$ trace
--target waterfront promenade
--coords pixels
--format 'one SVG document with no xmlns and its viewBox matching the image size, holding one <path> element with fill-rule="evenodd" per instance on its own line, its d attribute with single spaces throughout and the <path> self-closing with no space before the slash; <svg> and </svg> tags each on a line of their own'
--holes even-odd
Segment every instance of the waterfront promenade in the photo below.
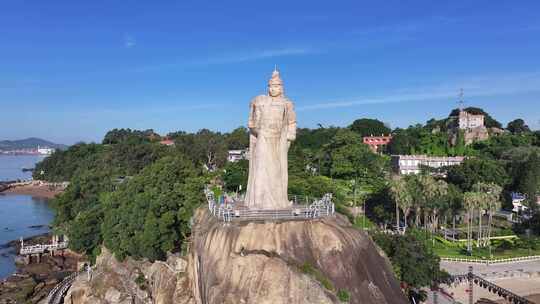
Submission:
<svg viewBox="0 0 540 304">
<path fill-rule="evenodd" d="M 473 273 L 501 287 L 509 290 L 521 296 L 526 297 L 540 294 L 540 261 L 527 261 L 499 264 L 486 265 L 484 264 L 473 264 Z M 468 283 L 465 281 L 461 283 L 448 286 L 442 286 L 447 293 L 452 295 L 456 301 L 463 303 L 468 303 Z M 452 275 L 464 274 L 468 272 L 469 263 L 451 262 L 442 261 L 440 266 Z M 486 289 L 475 286 L 473 294 L 475 302 L 480 298 L 484 298 L 496 301 L 500 300 L 504 300 Z M 443 297 L 439 297 L 439 303 L 445 302 Z"/>
</svg>

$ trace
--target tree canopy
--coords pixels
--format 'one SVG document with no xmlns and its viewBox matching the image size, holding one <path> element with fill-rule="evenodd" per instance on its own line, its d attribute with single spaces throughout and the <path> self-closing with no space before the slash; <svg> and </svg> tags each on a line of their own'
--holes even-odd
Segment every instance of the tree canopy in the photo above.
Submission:
<svg viewBox="0 0 540 304">
<path fill-rule="evenodd" d="M 120 185 L 118 190 L 103 196 L 102 201 L 104 209 L 106 210 L 102 227 L 104 243 L 109 248 L 121 259 L 127 256 L 132 256 L 136 258 L 145 257 L 151 260 L 164 259 L 168 251 L 178 251 L 182 243 L 190 233 L 189 221 L 195 208 L 203 202 L 204 197 L 203 193 L 204 181 L 197 170 L 184 156 L 169 156 L 161 159 L 146 168 L 138 175 Z"/>
<path fill-rule="evenodd" d="M 509 177 L 504 166 L 496 160 L 476 158 L 465 159 L 460 165 L 449 167 L 447 173 L 447 181 L 458 186 L 463 191 L 471 191 L 474 184 L 481 182 L 486 183 L 494 183 L 501 186 L 507 185 L 510 181 Z"/>
<path fill-rule="evenodd" d="M 433 282 L 443 282 L 448 278 L 448 274 L 440 269 L 440 259 L 431 251 L 423 238 L 421 231 L 412 230 L 405 235 L 394 235 L 379 233 L 373 236 L 374 240 L 387 255 L 391 262 L 398 279 L 406 284 L 409 295 L 414 295 L 420 287 L 431 286 Z"/>
<path fill-rule="evenodd" d="M 357 133 L 362 137 L 369 136 L 376 136 L 387 135 L 391 133 L 391 129 L 382 122 L 376 119 L 363 118 L 361 119 L 357 119 L 348 127 L 353 131 Z"/>
<path fill-rule="evenodd" d="M 530 129 L 523 119 L 515 119 L 507 124 L 507 130 L 514 134 L 518 134 L 530 132 L 531 131 Z"/>
<path fill-rule="evenodd" d="M 114 129 L 106 133 L 102 142 L 104 144 L 116 144 L 124 142 L 138 143 L 142 142 L 146 142 L 154 140 L 159 140 L 160 136 L 151 129 L 145 130 L 144 131 L 134 130 L 128 129 Z"/>
</svg>

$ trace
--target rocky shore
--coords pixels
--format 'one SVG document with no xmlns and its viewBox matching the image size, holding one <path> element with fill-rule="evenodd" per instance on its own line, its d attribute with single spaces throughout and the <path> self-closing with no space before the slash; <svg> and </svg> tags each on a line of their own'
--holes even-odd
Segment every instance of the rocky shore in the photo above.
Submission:
<svg viewBox="0 0 540 304">
<path fill-rule="evenodd" d="M 5 183 L 0 184 L 0 193 L 13 194 L 27 195 L 46 198 L 50 199 L 55 197 L 63 191 L 67 185 L 67 183 L 50 183 L 38 181 L 34 181 L 30 182 L 20 183 L 15 182 Z"/>
<path fill-rule="evenodd" d="M 46 297 L 49 291 L 66 276 L 77 270 L 77 265 L 83 258 L 79 255 L 65 249 L 64 253 L 52 257 L 49 255 L 43 255 L 40 263 L 32 263 L 28 265 L 24 264 L 21 258 L 17 258 L 17 271 L 9 277 L 0 281 L 0 304 L 17 303 L 37 303 Z M 25 244 L 29 244 L 46 243 L 50 242 L 50 234 L 44 234 L 24 239 Z M 12 241 L 5 245 L 13 248 L 15 252 L 19 252 L 19 240 Z"/>
</svg>

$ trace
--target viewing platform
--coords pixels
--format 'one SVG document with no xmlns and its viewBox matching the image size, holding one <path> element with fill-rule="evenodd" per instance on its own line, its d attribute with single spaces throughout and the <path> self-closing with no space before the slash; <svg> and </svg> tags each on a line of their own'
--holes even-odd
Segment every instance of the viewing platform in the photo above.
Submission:
<svg viewBox="0 0 540 304">
<path fill-rule="evenodd" d="M 246 207 L 242 201 L 234 201 L 231 203 L 217 203 L 213 193 L 209 190 L 205 190 L 209 211 L 213 215 L 223 222 L 259 221 L 276 220 L 307 220 L 320 218 L 324 217 L 333 216 L 335 212 L 335 207 L 333 203 L 331 194 L 326 194 L 320 199 L 314 199 L 311 204 L 301 204 L 293 203 L 290 208 L 282 209 L 251 209 Z M 293 198 L 292 202 L 297 201 Z"/>
<path fill-rule="evenodd" d="M 19 241 L 21 242 L 19 254 L 27 258 L 27 263 L 30 263 L 29 257 L 33 255 L 38 256 L 38 261 L 42 255 L 40 254 L 49 253 L 52 255 L 57 251 L 63 250 L 68 248 L 68 242 L 67 237 L 64 236 L 61 242 L 59 236 L 53 235 L 52 243 L 48 244 L 41 244 L 29 245 L 25 246 L 23 238 Z"/>
<path fill-rule="evenodd" d="M 68 247 L 68 242 L 58 242 L 60 243 L 52 244 L 41 244 L 22 247 L 21 246 L 20 254 L 22 255 L 26 255 L 42 253 L 65 249 Z"/>
</svg>

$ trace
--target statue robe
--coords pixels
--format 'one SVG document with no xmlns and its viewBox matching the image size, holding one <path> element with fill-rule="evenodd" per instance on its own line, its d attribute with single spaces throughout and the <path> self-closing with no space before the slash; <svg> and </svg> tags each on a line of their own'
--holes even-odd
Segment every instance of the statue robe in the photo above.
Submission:
<svg viewBox="0 0 540 304">
<path fill-rule="evenodd" d="M 262 95 L 254 98 L 250 105 L 250 113 L 248 125 L 250 132 L 250 151 L 248 184 L 245 203 L 248 208 L 255 209 L 282 209 L 292 206 L 287 197 L 288 179 L 288 149 L 291 141 L 295 140 L 296 132 L 296 117 L 294 112 L 293 103 L 284 97 L 274 98 Z"/>
</svg>

